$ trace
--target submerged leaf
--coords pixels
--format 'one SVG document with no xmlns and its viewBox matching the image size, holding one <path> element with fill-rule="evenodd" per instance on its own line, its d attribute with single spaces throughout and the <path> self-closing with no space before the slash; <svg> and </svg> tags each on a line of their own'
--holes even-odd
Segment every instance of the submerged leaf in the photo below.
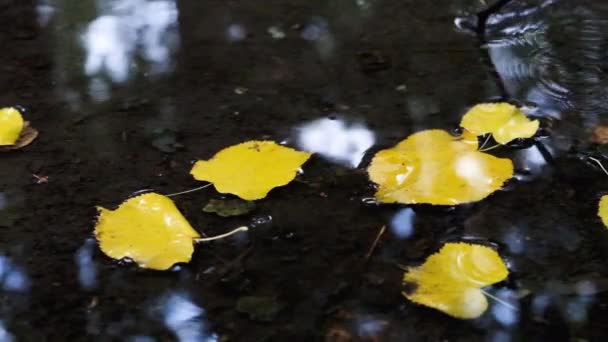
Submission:
<svg viewBox="0 0 608 342">
<path fill-rule="evenodd" d="M 379 185 L 375 198 L 385 203 L 398 203 L 411 204 L 422 203 L 442 205 L 454 205 L 481 200 L 500 188 L 513 174 L 513 163 L 508 159 L 503 159 L 477 151 L 477 142 L 466 136 L 462 138 L 455 138 L 445 131 L 439 130 L 428 130 L 413 134 L 392 148 L 380 151 L 374 157 L 368 169 L 370 179 Z"/>
<path fill-rule="evenodd" d="M 479 317 L 486 311 L 488 304 L 481 288 L 504 280 L 508 275 L 508 270 L 505 264 L 497 252 L 486 246 L 463 243 L 446 243 L 439 252 L 428 257 L 424 264 L 418 267 L 408 269 L 404 275 L 403 282 L 407 285 L 412 285 L 416 288 L 410 293 L 404 293 L 405 297 L 417 303 L 434 308 L 455 317 L 465 319 L 471 319 Z"/>
<path fill-rule="evenodd" d="M 479 104 L 470 109 L 463 117 L 460 125 L 470 132 L 478 136 L 490 133 L 498 143 L 504 145 L 517 138 L 530 138 L 535 134 L 539 127 L 539 120 L 531 120 L 518 108 L 508 103 L 485 103 Z"/>
<path fill-rule="evenodd" d="M 267 297 L 248 296 L 239 298 L 236 308 L 237 312 L 248 314 L 251 320 L 263 322 L 269 322 L 273 321 L 284 307 L 284 305 L 273 298 Z"/>
<path fill-rule="evenodd" d="M 19 137 L 23 129 L 24 125 L 24 121 L 20 112 L 14 108 L 2 108 L 0 111 L 0 146 L 11 145 L 15 144 Z"/>
<path fill-rule="evenodd" d="M 131 258 L 142 267 L 159 270 L 166 270 L 176 263 L 190 261 L 194 249 L 193 244 L 193 239 L 200 237 L 178 210 L 173 201 L 165 196 L 154 193 L 147 193 L 129 199 L 121 204 L 116 210 L 110 210 L 99 208 L 98 222 L 95 228 L 95 234 L 101 249 L 108 256 L 115 259 Z"/>
<path fill-rule="evenodd" d="M 234 194 L 245 200 L 255 200 L 263 198 L 274 188 L 285 185 L 292 181 L 295 177 L 299 168 L 310 158 L 311 154 L 279 145 L 271 141 L 249 141 L 237 145 L 231 146 L 220 151 L 210 161 L 198 161 L 191 170 L 191 174 L 198 180 L 212 182 L 218 192 Z"/>
<path fill-rule="evenodd" d="M 208 203 L 203 209 L 204 212 L 210 213 L 214 213 L 220 216 L 225 217 L 237 216 L 244 215 L 249 213 L 255 209 L 255 202 L 251 201 L 246 201 L 239 199 L 233 199 L 221 200 L 211 199 Z"/>
<path fill-rule="evenodd" d="M 604 195 L 601 199 L 599 204 L 598 215 L 601 219 L 604 225 L 608 228 L 608 195 Z"/>
</svg>

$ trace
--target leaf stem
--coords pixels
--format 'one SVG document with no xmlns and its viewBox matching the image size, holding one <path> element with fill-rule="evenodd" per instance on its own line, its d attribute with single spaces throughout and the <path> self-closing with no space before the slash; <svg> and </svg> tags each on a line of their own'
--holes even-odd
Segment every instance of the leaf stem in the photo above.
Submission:
<svg viewBox="0 0 608 342">
<path fill-rule="evenodd" d="M 497 297 L 482 289 L 480 289 L 481 292 L 488 297 L 505 306 L 511 309 L 511 310 L 518 311 L 518 308 L 507 302 Z"/>
<path fill-rule="evenodd" d="M 203 186 L 196 188 L 180 192 L 166 195 L 165 196 L 169 197 L 176 196 L 201 190 L 210 186 L 211 186 L 211 183 L 210 183 Z"/>
<path fill-rule="evenodd" d="M 219 235 L 211 237 L 203 238 L 198 238 L 193 240 L 195 243 L 211 241 L 225 238 L 226 237 L 230 236 L 239 232 L 244 232 L 249 230 L 249 228 L 245 226 L 241 226 L 229 232 Z"/>
<path fill-rule="evenodd" d="M 593 157 L 587 157 L 591 160 L 598 164 L 599 166 L 606 175 L 608 175 L 608 172 L 601 162 L 601 161 Z"/>
<path fill-rule="evenodd" d="M 479 152 L 486 152 L 494 149 L 501 146 L 500 144 L 496 144 L 496 145 L 483 149 L 479 149 Z"/>
<path fill-rule="evenodd" d="M 479 149 L 477 150 L 482 151 L 486 145 L 489 141 L 491 136 L 492 135 L 488 133 L 486 137 L 486 138 L 482 144 L 479 148 Z"/>
</svg>

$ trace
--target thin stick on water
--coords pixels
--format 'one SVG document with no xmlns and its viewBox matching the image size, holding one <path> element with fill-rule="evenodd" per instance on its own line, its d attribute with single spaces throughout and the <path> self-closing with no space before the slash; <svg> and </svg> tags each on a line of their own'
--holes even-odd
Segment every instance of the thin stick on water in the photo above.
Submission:
<svg viewBox="0 0 608 342">
<path fill-rule="evenodd" d="M 211 241 L 221 239 L 235 234 L 240 232 L 244 232 L 249 230 L 249 228 L 245 226 L 241 226 L 227 233 L 215 236 L 206 238 L 198 238 L 193 240 L 195 243 Z"/>
<path fill-rule="evenodd" d="M 608 175 L 608 172 L 601 162 L 601 161 L 593 157 L 590 157 L 588 158 L 598 164 L 602 171 L 607 175 Z"/>
<path fill-rule="evenodd" d="M 377 235 L 365 257 L 366 261 L 369 260 L 375 250 L 378 243 L 381 237 L 384 233 L 386 229 L 386 227 L 384 224 L 380 229 Z"/>
<path fill-rule="evenodd" d="M 482 289 L 480 289 L 481 292 L 488 297 L 505 306 L 509 308 L 514 311 L 518 311 L 518 308 L 507 302 L 497 297 Z"/>
<path fill-rule="evenodd" d="M 180 195 L 197 191 L 204 189 L 212 185 L 210 183 L 203 186 L 196 188 L 180 192 L 166 195 L 165 196 L 169 197 L 176 196 Z"/>
</svg>

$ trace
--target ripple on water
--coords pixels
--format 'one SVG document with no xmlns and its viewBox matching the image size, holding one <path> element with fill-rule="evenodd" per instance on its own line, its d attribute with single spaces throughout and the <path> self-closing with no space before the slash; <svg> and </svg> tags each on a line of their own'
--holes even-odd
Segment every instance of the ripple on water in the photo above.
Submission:
<svg viewBox="0 0 608 342">
<path fill-rule="evenodd" d="M 489 17 L 485 34 L 490 58 L 502 80 L 508 95 L 519 101 L 536 103 L 541 109 L 541 113 L 548 116 L 561 117 L 562 113 L 569 111 L 580 113 L 586 125 L 594 123 L 599 115 L 608 109 L 608 104 L 602 100 L 608 93 L 608 3 L 595 1 L 541 0 L 532 0 L 511 2 Z"/>
</svg>

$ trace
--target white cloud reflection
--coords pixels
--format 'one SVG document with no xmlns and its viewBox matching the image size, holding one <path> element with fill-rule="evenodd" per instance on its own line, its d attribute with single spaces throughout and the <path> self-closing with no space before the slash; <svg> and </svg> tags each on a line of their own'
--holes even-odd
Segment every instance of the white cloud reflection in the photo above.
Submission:
<svg viewBox="0 0 608 342">
<path fill-rule="evenodd" d="M 119 83 L 125 82 L 129 78 L 136 54 L 147 62 L 152 72 L 163 72 L 169 68 L 171 55 L 177 43 L 177 24 L 178 12 L 175 0 L 159 0 L 153 1 L 145 0 L 104 1 L 99 0 L 99 5 L 108 9 L 104 13 L 89 24 L 83 36 L 82 42 L 86 52 L 84 71 L 86 75 L 93 76 L 106 75 L 112 82 Z"/>
<path fill-rule="evenodd" d="M 78 268 L 78 278 L 79 282 L 83 289 L 90 290 L 95 288 L 96 284 L 97 273 L 97 269 L 95 264 L 93 260 L 93 254 L 96 247 L 96 243 L 94 239 L 87 239 L 83 245 L 78 249 L 74 257 L 74 260 Z"/>
<path fill-rule="evenodd" d="M 374 145 L 375 141 L 375 134 L 369 129 L 361 124 L 354 124 L 349 126 L 342 120 L 336 119 L 322 118 L 308 123 L 298 128 L 297 144 L 300 149 L 319 154 L 328 159 L 351 167 L 357 167 L 360 163 L 368 149 Z"/>
<path fill-rule="evenodd" d="M 30 287 L 30 280 L 23 268 L 13 263 L 11 259 L 7 257 L 0 255 L 0 287 L 6 291 L 11 292 L 27 292 Z"/>
<path fill-rule="evenodd" d="M 168 328 L 174 332 L 180 342 L 217 342 L 219 337 L 208 330 L 205 318 L 205 310 L 193 302 L 186 294 L 180 293 L 172 293 L 163 299 L 161 303 L 161 312 L 164 323 Z"/>
</svg>

